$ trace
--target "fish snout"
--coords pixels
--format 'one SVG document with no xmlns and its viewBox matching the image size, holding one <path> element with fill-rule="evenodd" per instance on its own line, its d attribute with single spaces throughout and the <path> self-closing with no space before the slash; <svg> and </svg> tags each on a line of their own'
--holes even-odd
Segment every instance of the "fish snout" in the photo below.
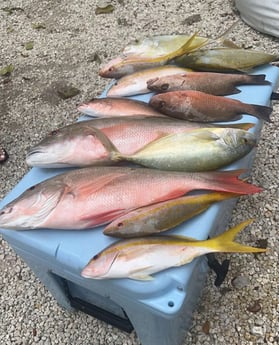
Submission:
<svg viewBox="0 0 279 345">
<path fill-rule="evenodd" d="M 11 205 L 10 207 L 6 207 L 1 210 L 0 211 L 0 217 L 8 214 L 11 214 L 13 210 L 13 208 Z"/>
<path fill-rule="evenodd" d="M 170 86 L 169 84 L 165 82 L 161 83 L 159 82 L 159 78 L 157 77 L 158 78 L 151 79 L 147 82 L 147 86 L 149 90 L 160 92 L 164 92 L 168 91 L 168 90 Z"/>
<path fill-rule="evenodd" d="M 244 137 L 244 141 L 248 146 L 252 148 L 257 146 L 257 139 L 255 135 L 249 132 L 246 132 Z"/>
<path fill-rule="evenodd" d="M 159 79 L 160 78 L 157 77 L 147 80 L 146 85 L 147 83 L 147 88 L 151 90 L 156 90 L 158 89 L 156 83 Z"/>
<path fill-rule="evenodd" d="M 166 106 L 166 102 L 163 100 L 159 98 L 153 97 L 152 97 L 149 103 L 151 107 L 152 107 L 158 110 L 162 109 Z"/>
<path fill-rule="evenodd" d="M 77 109 L 79 112 L 86 113 L 87 109 L 88 111 L 89 105 L 87 103 L 83 103 L 79 105 Z"/>
<path fill-rule="evenodd" d="M 37 162 L 38 164 L 38 158 L 39 158 L 41 162 L 42 155 L 45 153 L 42 149 L 43 148 L 35 147 L 34 147 L 27 153 L 26 158 L 26 162 L 28 166 L 34 166 Z"/>
<path fill-rule="evenodd" d="M 15 229 L 17 218 L 16 220 L 14 214 L 16 211 L 14 212 L 14 207 L 11 205 L 7 205 L 1 210 L 0 211 L 0 227 L 2 227 L 4 229 Z"/>
</svg>

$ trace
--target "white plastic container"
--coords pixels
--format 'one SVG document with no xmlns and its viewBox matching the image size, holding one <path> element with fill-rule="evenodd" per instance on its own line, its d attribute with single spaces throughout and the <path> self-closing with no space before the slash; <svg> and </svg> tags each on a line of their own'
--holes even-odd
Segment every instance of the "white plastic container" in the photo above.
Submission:
<svg viewBox="0 0 279 345">
<path fill-rule="evenodd" d="M 236 0 L 235 2 L 236 6 L 240 13 L 243 20 L 249 25 L 259 31 L 265 33 L 278 37 L 279 37 L 279 0 Z"/>
</svg>

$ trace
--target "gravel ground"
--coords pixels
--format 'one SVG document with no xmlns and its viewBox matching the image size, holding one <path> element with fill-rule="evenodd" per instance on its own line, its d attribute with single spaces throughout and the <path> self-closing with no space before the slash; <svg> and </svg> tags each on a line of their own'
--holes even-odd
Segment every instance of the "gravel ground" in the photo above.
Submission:
<svg viewBox="0 0 279 345">
<path fill-rule="evenodd" d="M 0 7 L 0 69 L 12 63 L 15 68 L 10 76 L 0 77 L 0 143 L 6 148 L 11 158 L 0 167 L 0 200 L 9 192 L 28 170 L 24 160 L 27 150 L 48 132 L 60 126 L 74 122 L 79 115 L 75 107 L 82 102 L 100 94 L 108 82 L 97 75 L 101 64 L 116 56 L 124 45 L 133 39 L 155 34 L 190 33 L 197 31 L 202 35 L 217 37 L 239 17 L 231 0 L 204 1 L 174 1 L 167 4 L 164 0 L 148 1 L 111 1 L 115 8 L 114 13 L 95 15 L 97 1 L 80 1 L 45 1 L 26 0 L 22 1 L 2 0 Z M 219 259 L 230 258 L 231 262 L 229 274 L 220 289 L 214 286 L 214 274 L 209 274 L 199 305 L 193 316 L 193 324 L 187 335 L 183 344 L 239 344 L 279 344 L 279 307 L 278 236 L 278 162 L 278 145 L 279 105 L 274 102 L 273 123 L 264 125 L 253 168 L 252 181 L 265 188 L 263 193 L 241 198 L 233 214 L 231 225 L 248 218 L 255 217 L 255 221 L 241 238 L 244 242 L 259 239 L 268 239 L 269 254 L 259 256 L 257 261 L 253 255 L 219 255 Z M 139 343 L 135 333 L 127 334 L 80 312 L 73 313 L 63 310 L 20 258 L 13 251 L 5 241 L 0 238 L 0 344 L 118 344 L 135 345 Z M 279 47 L 278 39 L 258 33 L 240 21 L 229 35 L 230 39 L 243 46 L 278 53 Z M 80 93 L 71 99 L 63 100 L 56 94 L 65 84 L 79 88 Z"/>
</svg>

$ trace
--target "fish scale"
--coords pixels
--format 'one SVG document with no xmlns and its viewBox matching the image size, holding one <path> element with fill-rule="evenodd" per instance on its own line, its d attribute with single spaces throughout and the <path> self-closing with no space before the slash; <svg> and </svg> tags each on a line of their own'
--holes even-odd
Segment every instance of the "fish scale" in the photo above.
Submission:
<svg viewBox="0 0 279 345">
<path fill-rule="evenodd" d="M 117 117 L 98 119 L 83 121 L 69 125 L 52 132 L 36 145 L 31 148 L 27 154 L 26 161 L 28 165 L 48 168 L 62 166 L 85 166 L 103 164 L 111 164 L 110 155 L 102 143 L 102 139 L 98 137 L 96 129 L 100 129 L 120 152 L 124 154 L 133 154 L 150 142 L 171 133 L 177 133 L 191 130 L 202 127 L 212 127 L 212 125 L 185 121 L 164 117 L 159 120 L 157 117 L 132 116 L 130 117 Z M 239 128 L 248 129 L 253 124 L 238 124 Z"/>
<path fill-rule="evenodd" d="M 261 105 L 245 103 L 237 100 L 221 96 L 210 95 L 204 92 L 189 90 L 185 91 L 173 91 L 155 95 L 151 97 L 149 104 L 155 109 L 169 116 L 190 121 L 212 122 L 213 121 L 227 121 L 239 119 L 244 114 L 248 114 L 267 121 L 271 121 L 269 117 L 272 111 L 271 107 Z"/>
<path fill-rule="evenodd" d="M 0 227 L 8 229 L 30 229 L 43 228 L 66 229 L 84 229 L 107 223 L 129 211 L 150 204 L 179 197 L 191 191 L 200 189 L 233 192 L 241 195 L 260 192 L 262 189 L 239 179 L 239 175 L 243 173 L 243 170 L 205 173 L 195 173 L 171 172 L 142 168 L 116 167 L 91 167 L 73 170 L 56 176 L 42 182 L 26 191 L 20 196 L 0 210 Z M 41 193 L 45 198 L 37 198 Z M 28 227 L 24 224 L 28 218 Z M 49 211 L 45 213 L 46 206 Z M 38 219 L 38 214 L 43 215 Z"/>
</svg>

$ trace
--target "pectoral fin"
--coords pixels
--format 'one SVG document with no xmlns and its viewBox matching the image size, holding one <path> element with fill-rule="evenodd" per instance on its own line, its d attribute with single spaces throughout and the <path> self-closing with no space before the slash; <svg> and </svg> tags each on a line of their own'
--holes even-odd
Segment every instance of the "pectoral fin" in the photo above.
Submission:
<svg viewBox="0 0 279 345">
<path fill-rule="evenodd" d="M 89 180 L 81 185 L 79 185 L 77 189 L 73 189 L 69 192 L 76 198 L 77 194 L 82 195 L 86 195 L 90 196 L 103 188 L 108 184 L 111 183 L 116 180 L 116 179 L 126 174 L 123 173 L 110 173 L 112 174 L 107 174 L 93 180 Z"/>
<path fill-rule="evenodd" d="M 206 131 L 194 131 L 189 133 L 189 135 L 190 135 L 202 140 L 207 140 L 209 141 L 216 140 L 220 139 L 220 137 L 214 133 L 209 130 L 204 130 Z"/>
<path fill-rule="evenodd" d="M 130 279 L 145 281 L 149 281 L 154 280 L 154 277 L 153 277 L 149 275 L 142 275 L 138 274 L 137 276 L 137 274 L 133 275 L 135 274 L 129 276 Z"/>
<path fill-rule="evenodd" d="M 141 268 L 133 270 L 129 276 L 130 279 L 140 280 L 145 281 L 149 281 L 154 279 L 155 278 L 149 275 L 144 273 L 144 271 L 149 269 L 153 266 L 150 265 L 150 266 L 141 267 Z"/>
</svg>

